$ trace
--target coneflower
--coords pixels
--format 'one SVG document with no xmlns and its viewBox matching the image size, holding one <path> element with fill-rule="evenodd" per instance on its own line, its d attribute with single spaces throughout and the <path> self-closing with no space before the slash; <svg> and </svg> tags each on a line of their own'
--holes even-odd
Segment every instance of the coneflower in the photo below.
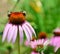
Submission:
<svg viewBox="0 0 60 54">
<path fill-rule="evenodd" d="M 49 40 L 47 38 L 47 34 L 44 32 L 40 32 L 38 35 L 37 45 L 41 48 L 43 48 L 43 49 L 48 46 L 49 42 Z M 41 53 L 42 54 L 44 54 L 42 50 Z"/>
<path fill-rule="evenodd" d="M 4 42 L 7 37 L 7 41 L 9 42 L 12 41 L 12 43 L 15 43 L 15 41 L 18 35 L 16 34 L 19 33 L 20 39 L 20 43 L 23 42 L 24 33 L 25 33 L 28 41 L 30 41 L 32 38 L 33 33 L 36 37 L 36 34 L 34 30 L 30 24 L 31 23 L 27 22 L 25 18 L 26 14 L 25 12 L 12 12 L 8 14 L 9 19 L 8 17 L 8 23 L 7 23 L 3 33 L 2 42 Z"/>
<path fill-rule="evenodd" d="M 44 32 L 42 32 L 38 34 L 38 40 L 37 41 L 38 45 L 43 45 L 41 46 L 45 45 L 48 45 L 49 40 L 47 38 L 47 34 Z"/>
<path fill-rule="evenodd" d="M 54 28 L 53 34 L 55 35 L 51 38 L 50 42 L 50 46 L 51 45 L 55 47 L 55 53 L 58 49 L 59 47 L 60 49 L 60 28 L 56 28 L 55 30 Z"/>
</svg>

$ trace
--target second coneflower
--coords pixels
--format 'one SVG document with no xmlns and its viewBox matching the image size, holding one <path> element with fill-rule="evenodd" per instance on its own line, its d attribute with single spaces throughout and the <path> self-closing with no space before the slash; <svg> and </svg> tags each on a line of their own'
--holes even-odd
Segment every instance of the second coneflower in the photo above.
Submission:
<svg viewBox="0 0 60 54">
<path fill-rule="evenodd" d="M 50 45 L 54 46 L 55 48 L 55 53 L 58 49 L 59 47 L 60 49 L 60 28 L 56 28 L 55 30 L 54 28 L 53 34 L 54 32 L 54 36 L 53 36 L 50 41 Z"/>
<path fill-rule="evenodd" d="M 49 40 L 47 38 L 47 34 L 44 32 L 40 32 L 38 35 L 37 45 L 41 48 L 44 49 L 48 46 L 49 42 Z M 41 54 L 44 54 L 43 50 L 42 49 Z"/>
<path fill-rule="evenodd" d="M 8 14 L 9 19 L 7 20 L 9 20 L 4 30 L 2 39 L 3 43 L 7 37 L 7 41 L 9 42 L 12 41 L 12 43 L 15 43 L 15 41 L 17 37 L 17 33 L 19 33 L 20 38 L 20 42 L 24 41 L 23 40 L 23 36 L 24 38 L 23 34 L 24 36 L 23 31 L 24 31 L 26 35 L 28 41 L 30 41 L 32 38 L 32 34 L 34 34 L 36 36 L 35 32 L 31 25 L 29 24 L 30 23 L 25 20 L 25 15 L 27 15 L 23 12 L 10 12 L 12 13 Z"/>
<path fill-rule="evenodd" d="M 49 44 L 49 40 L 47 38 L 47 34 L 44 32 L 42 32 L 38 34 L 38 41 L 37 41 L 39 46 L 40 44 L 42 47 L 48 45 Z"/>
</svg>

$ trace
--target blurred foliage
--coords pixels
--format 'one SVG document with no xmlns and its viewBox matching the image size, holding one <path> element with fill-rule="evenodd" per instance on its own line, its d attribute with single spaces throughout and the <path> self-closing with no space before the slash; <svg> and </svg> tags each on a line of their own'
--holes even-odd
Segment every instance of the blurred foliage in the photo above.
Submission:
<svg viewBox="0 0 60 54">
<path fill-rule="evenodd" d="M 4 29 L 5 25 L 8 21 L 8 17 L 7 16 L 8 10 L 11 11 L 26 11 L 27 12 L 26 17 L 26 18 L 31 24 L 34 28 L 37 34 L 39 34 L 37 33 L 43 31 L 49 33 L 47 34 L 51 34 L 54 28 L 59 27 L 60 27 L 60 0 L 1 0 L 0 4 L 1 2 L 0 7 L 1 8 L 0 11 L 1 11 L 0 14 L 0 37 L 1 35 L 2 37 L 2 33 Z M 3 50 L 3 52 L 7 50 L 7 48 L 3 47 L 3 45 L 1 41 L 0 42 L 0 54 L 4 54 L 6 53 L 1 53 Z M 28 50 L 24 48 L 27 48 L 25 46 L 21 46 L 21 52 L 26 51 L 24 50 Z M 12 54 L 17 54 L 17 51 L 13 51 Z M 60 52 L 57 53 L 60 54 Z M 20 53 L 23 54 L 25 53 Z M 6 54 L 8 54 L 7 52 Z M 5 7 L 5 8 L 4 9 L 4 7 Z M 1 37 L 0 38 L 1 40 Z M 1 45 L 2 45 L 2 46 L 1 47 Z M 50 51 L 50 50 L 49 49 L 49 51 Z M 47 54 L 47 53 L 46 52 L 46 54 Z"/>
<path fill-rule="evenodd" d="M 52 46 L 48 46 L 47 49 L 44 50 L 44 54 L 54 54 L 54 47 Z"/>
</svg>

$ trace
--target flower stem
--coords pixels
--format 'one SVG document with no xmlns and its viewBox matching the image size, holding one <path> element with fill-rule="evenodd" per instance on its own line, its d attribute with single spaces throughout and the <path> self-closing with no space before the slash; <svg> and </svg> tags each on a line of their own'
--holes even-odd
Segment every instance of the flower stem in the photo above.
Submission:
<svg viewBox="0 0 60 54">
<path fill-rule="evenodd" d="M 18 54 L 20 54 L 20 47 L 19 36 L 19 27 L 18 29 Z"/>
<path fill-rule="evenodd" d="M 14 10 L 18 4 L 20 0 L 17 0 L 16 4 L 14 6 L 11 11 L 15 11 Z"/>
</svg>

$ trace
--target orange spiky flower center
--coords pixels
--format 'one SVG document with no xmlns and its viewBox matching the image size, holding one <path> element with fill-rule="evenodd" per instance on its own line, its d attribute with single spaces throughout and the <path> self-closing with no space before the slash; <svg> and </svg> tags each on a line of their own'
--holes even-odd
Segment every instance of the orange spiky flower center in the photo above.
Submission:
<svg viewBox="0 0 60 54">
<path fill-rule="evenodd" d="M 53 32 L 54 34 L 54 36 L 60 36 L 60 32 Z"/>
<path fill-rule="evenodd" d="M 13 24 L 21 24 L 25 22 L 25 15 L 21 12 L 12 12 L 9 17 L 9 22 Z"/>
<path fill-rule="evenodd" d="M 46 33 L 42 32 L 38 34 L 38 38 L 40 39 L 44 39 L 48 37 L 47 36 Z"/>
</svg>

